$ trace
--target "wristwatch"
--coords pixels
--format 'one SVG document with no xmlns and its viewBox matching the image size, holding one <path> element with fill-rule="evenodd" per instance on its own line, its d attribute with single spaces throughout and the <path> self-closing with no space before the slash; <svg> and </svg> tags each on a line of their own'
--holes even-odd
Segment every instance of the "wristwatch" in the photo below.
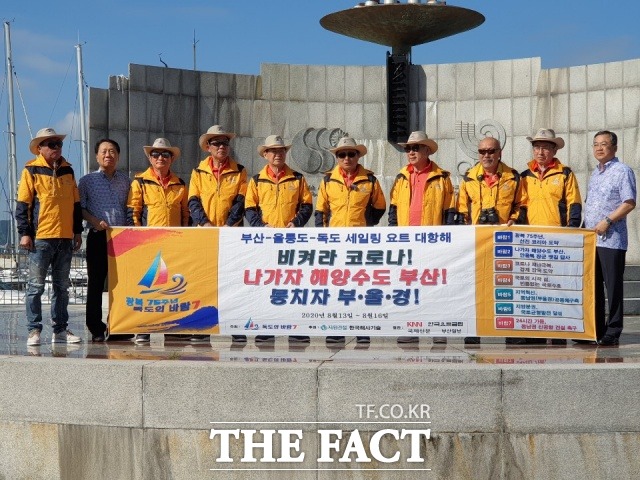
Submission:
<svg viewBox="0 0 640 480">
<path fill-rule="evenodd" d="M 610 226 L 614 223 L 613 222 L 608 216 L 605 216 L 604 219 L 607 223 L 609 227 Z"/>
</svg>

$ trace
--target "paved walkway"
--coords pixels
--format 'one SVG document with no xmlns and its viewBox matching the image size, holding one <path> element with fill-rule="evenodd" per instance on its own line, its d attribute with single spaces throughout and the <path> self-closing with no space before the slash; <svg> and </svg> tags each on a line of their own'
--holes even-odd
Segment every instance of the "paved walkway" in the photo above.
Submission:
<svg viewBox="0 0 640 480">
<path fill-rule="evenodd" d="M 448 345 L 434 345 L 429 338 L 423 338 L 418 345 L 398 346 L 394 338 L 372 338 L 371 346 L 356 345 L 354 337 L 347 337 L 347 344 L 340 348 L 327 348 L 323 338 L 313 338 L 309 346 L 289 345 L 287 337 L 277 337 L 275 343 L 257 347 L 250 336 L 246 346 L 233 346 L 228 336 L 213 337 L 210 344 L 196 345 L 180 341 L 164 341 L 164 335 L 152 335 L 150 345 L 137 345 L 130 341 L 95 343 L 88 341 L 90 337 L 84 326 L 84 305 L 70 306 L 70 329 L 83 337 L 83 343 L 74 345 L 50 344 L 51 328 L 46 320 L 43 332 L 43 345 L 36 347 L 26 347 L 27 332 L 23 306 L 0 306 L 0 355 L 117 359 L 226 361 L 272 363 L 330 362 L 385 363 L 413 364 L 422 363 L 459 364 L 466 363 L 489 364 L 575 364 L 640 362 L 640 317 L 625 317 L 626 326 L 619 347 L 602 347 L 574 345 L 570 342 L 567 346 L 536 345 L 518 346 L 505 345 L 503 339 L 494 338 L 486 339 L 478 346 L 464 346 L 462 338 L 450 339 Z"/>
</svg>

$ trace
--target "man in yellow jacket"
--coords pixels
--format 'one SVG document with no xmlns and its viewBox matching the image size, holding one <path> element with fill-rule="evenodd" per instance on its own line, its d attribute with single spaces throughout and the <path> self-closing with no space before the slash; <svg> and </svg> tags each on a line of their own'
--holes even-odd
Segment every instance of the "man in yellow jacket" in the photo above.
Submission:
<svg viewBox="0 0 640 480">
<path fill-rule="evenodd" d="M 189 226 L 189 210 L 187 200 L 187 184 L 170 170 L 171 166 L 180 156 L 180 148 L 171 146 L 170 142 L 164 138 L 157 138 L 152 145 L 143 147 L 148 159 L 150 166 L 146 171 L 136 174 L 132 183 L 127 204 L 129 225 L 138 226 Z"/>
<path fill-rule="evenodd" d="M 307 182 L 302 174 L 291 169 L 286 163 L 286 155 L 291 146 L 286 144 L 280 135 L 270 135 L 265 139 L 265 143 L 257 148 L 258 154 L 267 161 L 267 165 L 256 175 L 249 180 L 245 202 L 245 216 L 249 224 L 253 227 L 266 227 L 285 228 L 304 227 L 312 215 L 312 197 Z M 259 335 L 255 337 L 257 343 L 272 341 L 275 336 L 267 335 Z M 306 336 L 289 336 L 289 341 L 300 342 L 309 342 L 310 338 Z"/>
<path fill-rule="evenodd" d="M 73 252 L 78 250 L 82 243 L 82 214 L 79 194 L 72 167 L 61 154 L 65 135 L 57 134 L 53 128 L 40 129 L 29 145 L 30 151 L 37 156 L 26 164 L 20 179 L 15 215 L 20 242 L 20 247 L 28 251 L 29 278 L 25 298 L 29 335 L 27 341 L 28 346 L 35 347 L 41 344 L 42 318 L 41 297 L 44 292 L 47 270 L 51 267 L 53 294 L 51 298 L 51 319 L 53 326 L 52 343 L 78 343 L 82 340 L 68 329 L 69 276 Z"/>
<path fill-rule="evenodd" d="M 194 225 L 203 227 L 242 226 L 244 214 L 245 198 L 247 187 L 247 174 L 244 166 L 236 162 L 230 155 L 230 142 L 236 135 L 231 132 L 227 132 L 221 125 L 213 125 L 203 134 L 199 138 L 199 144 L 202 150 L 209 154 L 192 172 L 189 186 L 188 203 L 191 216 Z M 247 337 L 243 335 L 231 335 L 234 343 L 245 343 Z"/>
<path fill-rule="evenodd" d="M 271 135 L 265 139 L 265 144 L 258 147 L 258 154 L 267 161 L 267 165 L 256 175 L 249 180 L 245 202 L 245 216 L 250 225 L 254 227 L 265 227 L 288 228 L 305 226 L 312 213 L 312 197 L 306 180 L 302 174 L 291 169 L 286 163 L 286 155 L 292 145 L 286 145 L 281 137 L 277 135 Z"/>
<path fill-rule="evenodd" d="M 181 153 L 180 148 L 171 146 L 170 142 L 164 138 L 157 138 L 151 146 L 144 146 L 144 151 L 147 156 L 150 166 L 146 171 L 136 174 L 132 183 L 127 203 L 127 224 L 135 226 L 152 226 L 161 227 L 189 225 L 189 211 L 187 201 L 187 190 L 186 183 L 180 178 L 171 172 L 171 165 L 179 158 Z M 148 343 L 150 339 L 150 334 L 137 334 L 134 341 L 138 344 Z M 181 335 L 165 335 L 165 340 L 172 339 L 184 339 L 188 337 Z M 208 338 L 204 336 L 193 336 L 193 341 Z"/>
<path fill-rule="evenodd" d="M 558 150 L 564 147 L 564 140 L 556 135 L 554 129 L 539 129 L 535 136 L 526 138 L 532 144 L 533 158 L 528 164 L 528 169 L 521 173 L 521 178 L 526 209 L 526 217 L 522 215 L 528 225 L 539 225 L 581 227 L 582 207 L 581 197 L 577 180 L 571 169 L 560 162 L 555 156 Z"/>
<path fill-rule="evenodd" d="M 521 179 L 526 208 L 521 211 L 521 223 L 532 225 L 539 225 L 579 227 L 581 223 L 582 211 L 581 197 L 577 180 L 570 168 L 562 164 L 555 156 L 558 150 L 563 148 L 565 144 L 564 140 L 557 136 L 553 129 L 542 128 L 532 137 L 526 137 L 532 146 L 533 158 L 528 164 L 528 169 L 521 173 Z M 528 339 L 521 336 L 508 341 L 515 344 L 534 343 L 545 344 L 547 339 Z M 551 344 L 556 345 L 566 345 L 566 339 L 552 339 Z"/>
<path fill-rule="evenodd" d="M 378 224 L 386 209 L 386 201 L 382 190 L 373 172 L 359 164 L 359 159 L 368 153 L 366 146 L 359 144 L 352 137 L 342 137 L 336 147 L 329 150 L 336 156 L 338 165 L 331 171 L 326 173 L 320 184 L 315 213 L 315 227 L 351 227 L 374 226 Z M 330 344 L 341 343 L 345 341 L 345 336 L 328 336 L 325 341 Z M 367 336 L 360 336 L 356 338 L 358 344 L 369 344 L 371 339 Z"/>
<path fill-rule="evenodd" d="M 416 131 L 411 133 L 406 143 L 400 143 L 406 153 L 407 165 L 400 170 L 391 189 L 389 215 L 389 226 L 418 226 L 451 225 L 455 223 L 455 195 L 449 172 L 442 169 L 429 158 L 439 149 L 437 143 L 428 137 L 426 133 L 421 131 Z M 419 343 L 419 337 L 406 336 L 398 338 L 398 343 Z M 446 337 L 433 337 L 433 343 L 444 344 L 448 341 Z"/>
<path fill-rule="evenodd" d="M 457 203 L 457 210 L 463 217 L 466 224 L 493 225 L 505 224 L 510 226 L 518 220 L 522 203 L 522 187 L 519 173 L 515 170 L 508 167 L 501 161 L 502 149 L 498 139 L 491 137 L 486 137 L 479 142 L 478 149 L 479 162 L 466 172 L 461 181 Z M 480 344 L 480 337 L 465 337 L 465 344 Z"/>
<path fill-rule="evenodd" d="M 230 142 L 236 135 L 231 132 L 227 132 L 219 125 L 214 125 L 204 134 L 199 137 L 199 144 L 202 150 L 209 153 L 208 157 L 201 161 L 192 173 L 189 188 L 189 207 L 194 225 L 201 226 L 242 226 L 244 211 L 244 205 L 247 186 L 247 174 L 245 168 L 230 157 Z"/>
</svg>

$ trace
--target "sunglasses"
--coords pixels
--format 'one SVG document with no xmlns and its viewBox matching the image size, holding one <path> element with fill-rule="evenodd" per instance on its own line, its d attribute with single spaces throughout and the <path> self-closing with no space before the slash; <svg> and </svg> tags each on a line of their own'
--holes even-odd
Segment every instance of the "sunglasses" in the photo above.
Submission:
<svg viewBox="0 0 640 480">
<path fill-rule="evenodd" d="M 54 150 L 52 149 L 62 148 L 63 144 L 63 140 L 56 140 L 58 141 L 53 141 L 43 142 L 39 145 L 42 147 L 47 146 L 48 148 Z"/>
<path fill-rule="evenodd" d="M 211 141 L 207 143 L 210 146 L 220 147 L 221 146 L 225 146 L 225 147 L 229 146 L 229 142 L 227 141 Z"/>
<path fill-rule="evenodd" d="M 343 159 L 347 157 L 349 158 L 353 158 L 357 156 L 358 154 L 359 153 L 352 151 L 348 151 L 350 152 L 338 152 L 336 156 L 341 159 Z"/>
<path fill-rule="evenodd" d="M 158 158 L 161 157 L 165 159 L 168 159 L 173 157 L 173 155 L 171 152 L 167 151 L 157 152 L 159 151 L 154 151 L 150 153 L 150 156 L 154 158 Z"/>
<path fill-rule="evenodd" d="M 410 145 L 404 147 L 404 151 L 407 153 L 412 152 L 418 152 L 420 149 L 421 145 L 419 144 L 416 144 L 408 146 Z"/>
<path fill-rule="evenodd" d="M 481 155 L 493 155 L 498 149 L 493 148 L 491 149 L 478 149 L 478 153 Z"/>
</svg>

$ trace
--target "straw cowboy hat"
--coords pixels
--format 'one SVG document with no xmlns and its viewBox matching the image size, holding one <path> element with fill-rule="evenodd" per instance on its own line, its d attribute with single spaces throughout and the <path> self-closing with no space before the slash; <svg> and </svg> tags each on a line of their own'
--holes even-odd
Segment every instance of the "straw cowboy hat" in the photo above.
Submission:
<svg viewBox="0 0 640 480">
<path fill-rule="evenodd" d="M 359 154 L 360 157 L 364 156 L 367 152 L 367 148 L 361 144 L 357 144 L 353 138 L 349 137 L 342 137 L 338 142 L 337 146 L 329 151 L 335 155 L 340 151 L 345 150 L 356 150 Z"/>
<path fill-rule="evenodd" d="M 542 128 L 537 131 L 534 137 L 526 137 L 527 140 L 533 144 L 533 143 L 537 141 L 541 141 L 553 143 L 557 146 L 557 149 L 561 149 L 564 147 L 565 143 L 563 139 L 559 137 L 556 137 L 556 132 L 552 129 L 548 129 Z"/>
<path fill-rule="evenodd" d="M 62 134 L 57 134 L 54 129 L 50 127 L 46 127 L 38 131 L 36 137 L 31 140 L 29 146 L 29 150 L 35 155 L 39 155 L 38 146 L 45 140 L 51 138 L 62 140 L 67 136 Z"/>
<path fill-rule="evenodd" d="M 413 131 L 410 135 L 406 143 L 398 143 L 403 147 L 414 144 L 427 145 L 430 149 L 432 154 L 438 150 L 438 144 L 433 140 L 428 138 L 427 133 L 420 131 Z"/>
<path fill-rule="evenodd" d="M 199 138 L 199 144 L 204 152 L 208 152 L 208 143 L 211 138 L 218 136 L 225 136 L 230 140 L 236 137 L 236 134 L 231 132 L 226 132 L 222 126 L 218 125 L 213 125 L 208 129 L 206 133 L 201 135 Z"/>
<path fill-rule="evenodd" d="M 143 149 L 148 157 L 153 150 L 169 151 L 173 154 L 174 160 L 179 159 L 181 152 L 180 148 L 176 147 L 172 147 L 169 141 L 165 138 L 157 138 L 153 143 L 153 145 L 149 146 L 144 146 Z"/>
<path fill-rule="evenodd" d="M 281 136 L 277 135 L 269 135 L 265 140 L 265 144 L 257 147 L 257 150 L 260 156 L 264 156 L 263 155 L 265 151 L 271 148 L 284 148 L 287 152 L 291 147 L 291 145 L 285 145 L 285 143 Z"/>
</svg>

